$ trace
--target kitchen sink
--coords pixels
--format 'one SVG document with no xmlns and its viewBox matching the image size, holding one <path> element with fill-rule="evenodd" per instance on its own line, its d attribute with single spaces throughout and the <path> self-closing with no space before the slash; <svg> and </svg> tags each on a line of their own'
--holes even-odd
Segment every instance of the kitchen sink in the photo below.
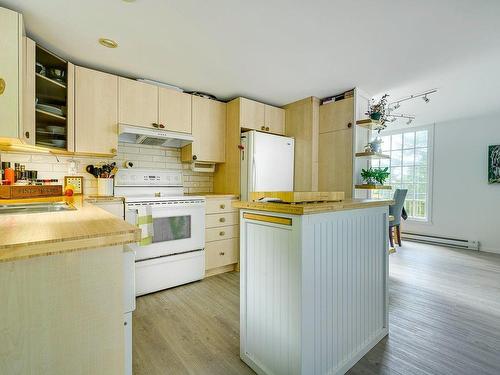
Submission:
<svg viewBox="0 0 500 375">
<path fill-rule="evenodd" d="M 46 202 L 42 203 L 26 203 L 16 204 L 0 205 L 0 214 L 25 214 L 36 213 L 55 212 L 77 210 L 74 206 L 69 204 L 65 202 Z"/>
</svg>

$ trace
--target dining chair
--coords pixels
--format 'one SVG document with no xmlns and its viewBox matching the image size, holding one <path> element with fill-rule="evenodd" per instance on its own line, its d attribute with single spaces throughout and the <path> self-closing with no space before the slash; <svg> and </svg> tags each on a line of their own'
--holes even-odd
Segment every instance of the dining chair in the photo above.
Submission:
<svg viewBox="0 0 500 375">
<path fill-rule="evenodd" d="M 393 199 L 395 203 L 389 206 L 389 214 L 393 216 L 395 219 L 389 222 L 389 237 L 391 246 L 394 246 L 394 242 L 393 235 L 395 228 L 396 234 L 396 238 L 397 242 L 400 247 L 402 246 L 401 240 L 400 227 L 401 220 L 404 203 L 407 193 L 408 189 L 396 189 L 394 193 Z"/>
</svg>

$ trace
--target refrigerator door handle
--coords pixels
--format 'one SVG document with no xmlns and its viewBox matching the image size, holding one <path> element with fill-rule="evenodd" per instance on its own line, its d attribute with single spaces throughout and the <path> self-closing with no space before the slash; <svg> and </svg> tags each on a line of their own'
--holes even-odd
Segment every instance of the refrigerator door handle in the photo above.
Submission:
<svg viewBox="0 0 500 375">
<path fill-rule="evenodd" d="M 252 165 L 251 169 L 252 173 L 252 183 L 251 190 L 247 193 L 253 192 L 255 191 L 256 183 L 256 169 L 257 169 L 255 157 L 253 155 L 252 160 Z"/>
</svg>

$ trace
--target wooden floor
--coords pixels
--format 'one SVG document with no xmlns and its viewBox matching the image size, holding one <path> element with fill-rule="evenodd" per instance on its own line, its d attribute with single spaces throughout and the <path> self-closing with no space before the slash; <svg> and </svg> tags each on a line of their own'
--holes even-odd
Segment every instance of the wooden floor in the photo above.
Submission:
<svg viewBox="0 0 500 375">
<path fill-rule="evenodd" d="M 500 256 L 490 254 L 444 248 L 405 242 L 398 252 L 390 256 L 390 334 L 355 365 L 348 374 L 448 374 L 459 375 L 500 374 Z M 254 374 L 239 358 L 239 274 L 231 273 L 208 278 L 199 282 L 138 298 L 133 322 L 134 358 L 134 375 L 166 374 L 170 375 L 185 374 L 223 375 L 228 374 Z"/>
</svg>

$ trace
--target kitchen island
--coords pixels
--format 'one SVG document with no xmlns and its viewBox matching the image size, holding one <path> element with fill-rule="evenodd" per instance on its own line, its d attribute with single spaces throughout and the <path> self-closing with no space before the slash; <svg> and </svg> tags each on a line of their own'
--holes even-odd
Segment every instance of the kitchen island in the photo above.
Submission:
<svg viewBox="0 0 500 375">
<path fill-rule="evenodd" d="M 80 196 L 12 200 L 0 200 L 0 208 L 5 212 L 12 208 L 16 213 L 0 213 L 0 298 L 2 305 L 0 316 L 0 374 L 118 374 L 131 373 L 131 339 L 126 339 L 131 333 L 131 312 L 135 306 L 133 281 L 134 255 L 123 245 L 138 241 L 140 237 L 139 229 L 88 202 Z M 57 204 L 56 211 L 40 212 L 43 205 Z M 23 209 L 13 207 L 17 204 L 23 204 Z M 18 213 L 25 209 L 27 213 Z"/>
<path fill-rule="evenodd" d="M 259 374 L 273 375 L 290 374 L 343 374 L 388 333 L 387 283 L 388 273 L 388 207 L 392 200 L 349 200 L 338 202 L 295 204 L 251 202 L 235 202 L 234 206 L 240 209 L 240 265 L 241 269 L 240 296 L 240 357 Z"/>
</svg>

